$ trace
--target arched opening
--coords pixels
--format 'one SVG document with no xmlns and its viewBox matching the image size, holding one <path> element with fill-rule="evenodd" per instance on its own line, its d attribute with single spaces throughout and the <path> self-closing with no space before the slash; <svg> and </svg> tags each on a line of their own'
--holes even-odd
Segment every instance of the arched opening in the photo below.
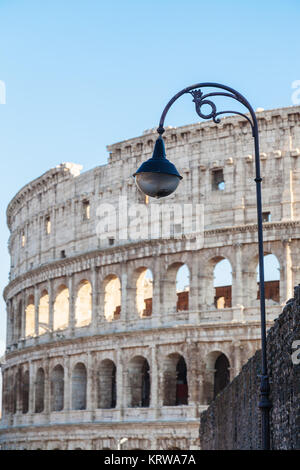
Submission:
<svg viewBox="0 0 300 470">
<path fill-rule="evenodd" d="M 188 405 L 188 391 L 187 370 L 186 363 L 184 357 L 177 353 L 173 353 L 168 356 L 165 361 L 164 368 L 164 391 L 163 406 L 171 406 Z"/>
<path fill-rule="evenodd" d="M 228 360 L 225 354 L 221 354 L 216 360 L 215 362 L 214 385 L 214 398 L 229 384 L 230 380 L 230 370 L 229 372 L 230 365 Z"/>
<path fill-rule="evenodd" d="M 28 413 L 29 407 L 29 382 L 30 384 L 29 377 L 29 372 L 28 370 L 23 374 L 22 387 L 22 413 L 24 414 Z"/>
<path fill-rule="evenodd" d="M 25 336 L 28 337 L 33 336 L 35 332 L 35 312 L 34 297 L 35 296 L 31 295 L 28 298 L 25 313 Z"/>
<path fill-rule="evenodd" d="M 98 408 L 115 408 L 116 404 L 116 367 L 113 361 L 107 359 L 102 361 L 99 368 L 98 379 L 98 396 L 97 398 Z"/>
<path fill-rule="evenodd" d="M 49 297 L 48 292 L 47 290 L 43 290 L 40 298 L 38 310 L 39 333 L 39 335 L 41 335 L 47 332 L 49 328 Z"/>
<path fill-rule="evenodd" d="M 51 376 L 51 411 L 59 411 L 63 410 L 64 404 L 64 370 L 61 365 L 57 365 L 53 370 Z"/>
<path fill-rule="evenodd" d="M 87 326 L 91 323 L 92 315 L 92 288 L 90 282 L 86 280 L 82 280 L 78 287 L 75 305 L 75 318 L 76 326 L 79 327 Z"/>
<path fill-rule="evenodd" d="M 218 261 L 214 268 L 214 285 L 215 291 L 214 304 L 217 309 L 230 308 L 232 305 L 232 270 L 230 262 L 224 258 Z"/>
<path fill-rule="evenodd" d="M 128 407 L 149 407 L 150 401 L 150 368 L 148 362 L 143 356 L 137 356 L 130 360 L 128 371 L 128 381 L 129 385 L 128 390 Z"/>
<path fill-rule="evenodd" d="M 141 268 L 138 272 L 138 277 L 136 283 L 136 304 L 138 313 L 140 317 L 148 317 L 152 315 L 152 308 L 153 286 L 153 276 L 151 270 L 146 268 Z"/>
<path fill-rule="evenodd" d="M 44 408 L 44 402 L 45 382 L 45 374 L 43 368 L 39 368 L 36 375 L 35 388 L 35 413 L 39 413 L 43 412 Z"/>
<path fill-rule="evenodd" d="M 185 311 L 189 309 L 189 300 L 190 278 L 190 273 L 188 268 L 186 264 L 180 266 L 177 272 L 176 277 L 176 290 L 177 300 L 176 311 Z"/>
<path fill-rule="evenodd" d="M 69 320 L 69 289 L 64 285 L 62 285 L 58 288 L 54 304 L 53 313 L 53 329 L 56 330 L 63 329 L 67 328 Z"/>
<path fill-rule="evenodd" d="M 121 285 L 120 281 L 118 277 L 114 275 L 111 275 L 106 277 L 104 281 L 104 315 L 107 321 L 116 320 L 120 318 L 121 308 Z"/>
<path fill-rule="evenodd" d="M 85 365 L 82 363 L 77 363 L 73 370 L 72 379 L 72 409 L 77 410 L 82 410 L 86 409 L 86 403 L 87 381 L 87 374 Z"/>
<path fill-rule="evenodd" d="M 272 254 L 268 254 L 264 256 L 264 276 L 265 282 L 264 281 L 265 290 L 265 299 L 273 300 L 274 302 L 279 303 L 280 299 L 280 264 L 276 256 Z M 257 299 L 260 299 L 260 293 L 259 270 L 259 263 L 256 270 L 257 272 L 257 287 L 258 285 L 257 294 Z"/>
</svg>

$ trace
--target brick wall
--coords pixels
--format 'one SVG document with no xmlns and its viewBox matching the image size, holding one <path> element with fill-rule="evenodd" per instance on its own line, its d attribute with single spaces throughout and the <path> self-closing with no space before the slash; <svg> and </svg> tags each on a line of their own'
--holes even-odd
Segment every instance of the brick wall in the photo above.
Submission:
<svg viewBox="0 0 300 470">
<path fill-rule="evenodd" d="M 300 365 L 293 364 L 291 356 L 295 350 L 292 346 L 293 342 L 300 339 L 300 285 L 294 289 L 294 299 L 289 300 L 284 308 L 282 313 L 275 322 L 273 327 L 269 330 L 267 340 L 267 352 L 271 391 L 271 399 L 273 406 L 271 413 L 271 449 L 300 449 Z M 206 411 L 201 414 L 200 423 L 200 436 L 201 448 L 209 450 L 230 449 L 261 449 L 260 422 L 260 412 L 258 408 L 261 364 L 261 351 L 257 351 L 255 355 L 244 365 L 240 374 L 219 394 Z"/>
</svg>

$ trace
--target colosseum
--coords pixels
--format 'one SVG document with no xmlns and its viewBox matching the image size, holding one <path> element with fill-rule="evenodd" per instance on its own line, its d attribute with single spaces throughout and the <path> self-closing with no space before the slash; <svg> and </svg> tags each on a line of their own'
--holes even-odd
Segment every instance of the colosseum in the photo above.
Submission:
<svg viewBox="0 0 300 470">
<path fill-rule="evenodd" d="M 183 178 L 176 192 L 165 199 L 150 200 L 137 190 L 132 175 L 140 164 L 151 156 L 156 136 L 155 130 L 144 131 L 144 135 L 109 146 L 108 163 L 85 172 L 79 164 L 62 163 L 21 188 L 7 207 L 7 223 L 10 231 L 9 248 L 11 259 L 9 282 L 4 291 L 7 313 L 7 347 L 1 366 L 3 377 L 3 400 L 0 439 L 1 449 L 83 450 L 120 449 L 199 449 L 199 416 L 260 346 L 260 322 L 257 271 L 258 259 L 253 148 L 250 126 L 242 117 L 225 117 L 220 124 L 201 122 L 176 128 L 168 127 L 164 136 L 168 158 L 176 165 Z M 293 286 L 300 282 L 300 106 L 257 112 L 260 135 L 263 184 L 263 210 L 266 269 L 267 325 L 271 326 L 286 300 L 293 296 Z M 163 228 L 168 212 L 170 232 Z M 179 207 L 189 207 L 188 216 L 180 212 Z"/>
</svg>

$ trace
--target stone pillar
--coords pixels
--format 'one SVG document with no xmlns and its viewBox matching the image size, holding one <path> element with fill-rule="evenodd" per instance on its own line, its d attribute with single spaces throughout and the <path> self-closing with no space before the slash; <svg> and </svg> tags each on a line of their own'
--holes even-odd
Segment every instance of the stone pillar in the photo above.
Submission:
<svg viewBox="0 0 300 470">
<path fill-rule="evenodd" d="M 26 294 L 24 289 L 22 292 L 22 310 L 21 327 L 21 338 L 24 339 L 25 337 L 25 330 L 26 320 L 25 316 L 26 306 Z"/>
<path fill-rule="evenodd" d="M 55 300 L 54 295 L 55 295 L 53 287 L 53 279 L 49 279 L 48 282 L 48 286 L 49 304 L 49 332 L 53 332 L 53 322 L 54 308 L 54 304 Z"/>
<path fill-rule="evenodd" d="M 282 213 L 281 220 L 293 220 L 293 177 L 292 162 L 292 158 L 288 153 L 284 160 L 282 180 L 283 182 L 283 186 L 281 189 L 281 203 Z"/>
<path fill-rule="evenodd" d="M 94 366 L 93 353 L 89 352 L 87 354 L 87 392 L 86 409 L 89 410 L 94 410 L 95 408 L 95 393 L 96 387 L 94 370 Z"/>
<path fill-rule="evenodd" d="M 204 308 L 209 307 L 213 307 L 214 305 L 215 289 L 213 283 L 213 271 L 211 272 L 205 272 L 201 273 L 200 277 L 200 281 L 201 289 L 200 288 L 201 296 L 201 302 L 204 307 Z M 210 265 L 209 265 L 201 267 L 204 269 L 209 269 Z"/>
<path fill-rule="evenodd" d="M 44 412 L 48 415 L 51 411 L 51 386 L 50 365 L 50 360 L 48 356 L 44 359 L 43 364 L 43 366 L 45 375 L 44 402 Z"/>
<path fill-rule="evenodd" d="M 71 335 L 74 335 L 76 322 L 75 313 L 75 298 L 76 294 L 74 284 L 74 275 L 70 274 L 68 278 L 69 301 L 69 325 L 68 329 L 69 329 Z"/>
<path fill-rule="evenodd" d="M 6 302 L 7 320 L 6 342 L 7 347 L 8 346 L 14 342 L 16 327 L 17 310 L 14 307 L 13 303 L 13 299 L 11 299 Z"/>
<path fill-rule="evenodd" d="M 235 270 L 231 273 L 233 274 L 232 278 L 232 307 L 241 306 L 243 305 L 243 294 L 244 288 L 243 290 L 242 267 L 242 244 L 238 243 L 234 245 L 235 253 Z"/>
<path fill-rule="evenodd" d="M 242 342 L 238 340 L 233 342 L 232 347 L 232 352 L 233 364 L 231 364 L 230 371 L 231 372 L 230 376 L 230 380 L 231 380 L 239 374 L 241 370 L 242 366 L 241 354 L 242 352 L 243 347 Z"/>
<path fill-rule="evenodd" d="M 99 312 L 98 307 L 99 294 L 98 279 L 98 268 L 95 266 L 93 266 L 92 271 L 92 326 L 94 330 L 96 330 L 98 325 Z"/>
<path fill-rule="evenodd" d="M 243 168 L 244 163 L 242 158 L 236 160 L 235 178 L 234 207 L 234 225 L 243 225 L 245 216 L 245 200 L 244 196 L 245 186 L 244 178 L 245 172 L 245 168 Z"/>
<path fill-rule="evenodd" d="M 161 257 L 157 256 L 154 260 L 153 284 L 153 288 L 152 309 L 152 317 L 158 319 L 156 320 L 161 320 L 163 315 L 162 309 L 163 301 L 162 299 L 163 295 L 163 291 L 161 287 L 161 282 L 162 268 L 163 270 Z"/>
<path fill-rule="evenodd" d="M 70 366 L 70 356 L 68 355 L 64 357 L 64 407 L 64 411 L 69 411 L 71 410 L 72 402 L 72 372 Z"/>
<path fill-rule="evenodd" d="M 198 383 L 197 379 L 198 373 L 198 358 L 199 356 L 198 347 L 196 342 L 191 342 L 189 339 L 185 351 L 186 362 L 187 368 L 187 372 L 188 394 L 188 405 L 192 404 L 194 405 L 198 403 Z"/>
<path fill-rule="evenodd" d="M 34 413 L 35 393 L 35 376 L 34 369 L 32 361 L 30 361 L 29 364 L 29 411 L 28 409 L 29 414 L 30 414 Z"/>
<path fill-rule="evenodd" d="M 122 352 L 120 348 L 117 348 L 116 355 L 117 356 L 116 361 L 117 362 L 116 367 L 116 381 L 117 387 L 116 408 L 120 409 L 122 413 L 124 405 L 123 403 L 124 388 L 123 375 L 124 377 L 123 369 Z"/>
<path fill-rule="evenodd" d="M 35 315 L 35 337 L 38 337 L 39 335 L 39 290 L 37 285 L 35 285 L 34 288 L 34 297 Z"/>
<path fill-rule="evenodd" d="M 158 400 L 158 370 L 156 352 L 156 346 L 154 345 L 155 346 L 151 346 L 151 368 L 150 366 L 151 374 L 151 398 L 150 407 L 155 409 L 155 415 L 157 414 Z"/>
<path fill-rule="evenodd" d="M 198 309 L 199 301 L 198 297 L 199 289 L 198 285 L 199 277 L 199 264 L 198 257 L 196 253 L 195 252 L 189 267 L 190 269 L 190 281 L 189 302 L 189 310 L 192 311 L 197 311 Z"/>
<path fill-rule="evenodd" d="M 197 403 L 200 405 L 206 405 L 205 398 L 205 392 L 204 381 L 205 383 L 204 372 L 205 374 L 204 368 L 200 371 L 198 371 L 197 376 L 198 398 Z"/>
<path fill-rule="evenodd" d="M 128 389 L 129 385 L 129 381 L 127 365 L 122 359 L 122 388 L 120 392 L 122 396 L 121 401 L 122 405 L 121 406 L 121 416 L 123 416 L 124 412 L 124 408 L 128 408 L 128 397 L 129 391 Z"/>
<path fill-rule="evenodd" d="M 285 256 L 285 264 L 283 268 L 282 266 L 280 272 L 284 268 L 283 278 L 284 279 L 280 278 L 280 303 L 286 302 L 289 299 L 293 297 L 293 288 L 294 284 L 293 279 L 292 261 L 291 250 L 291 239 L 287 239 L 283 241 L 284 250 Z"/>
</svg>

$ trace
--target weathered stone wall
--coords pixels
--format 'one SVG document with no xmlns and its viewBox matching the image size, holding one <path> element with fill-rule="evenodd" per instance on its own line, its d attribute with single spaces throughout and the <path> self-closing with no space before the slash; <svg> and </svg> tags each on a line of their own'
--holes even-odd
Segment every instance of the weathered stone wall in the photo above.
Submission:
<svg viewBox="0 0 300 470">
<path fill-rule="evenodd" d="M 241 117 L 223 118 L 220 124 L 208 122 L 167 129 L 164 138 L 168 157 L 184 177 L 177 192 L 162 200 L 149 201 L 137 188 L 131 175 L 152 153 L 157 131 L 151 130 L 138 137 L 108 147 L 110 154 L 108 164 L 80 173 L 80 165 L 64 163 L 50 170 L 21 189 L 8 206 L 7 221 L 10 230 L 9 251 L 11 256 L 10 281 L 4 292 L 7 309 L 7 345 L 1 368 L 3 378 L 3 416 L 0 422 L 0 447 L 7 449 L 98 448 L 117 448 L 119 440 L 127 437 L 126 449 L 199 449 L 199 413 L 207 407 L 220 383 L 220 356 L 223 361 L 224 375 L 232 380 L 259 347 L 260 333 L 259 302 L 257 298 L 257 237 L 253 145 L 250 126 Z M 300 279 L 300 106 L 258 113 L 263 181 L 264 239 L 265 253 L 275 255 L 280 266 L 279 292 L 268 299 L 267 327 L 271 327 Z M 221 260 L 227 260 L 232 270 L 232 283 L 227 288 L 230 302 L 215 304 L 214 269 Z M 99 205 L 107 203 L 116 211 L 118 222 L 114 235 L 97 219 Z M 180 216 L 183 203 L 203 207 L 203 224 L 195 224 L 196 213 Z M 189 290 L 177 292 L 177 273 L 184 264 L 189 272 Z M 129 215 L 129 209 L 137 203 L 147 214 L 139 237 L 132 236 L 138 231 L 136 213 Z M 165 230 L 163 222 L 169 205 L 173 206 L 172 231 Z M 151 292 L 146 292 L 144 284 L 146 269 L 152 272 Z M 216 175 L 224 180 L 222 189 L 215 184 Z M 139 386 L 142 373 L 144 387 Z"/>
<path fill-rule="evenodd" d="M 270 417 L 271 437 L 271 448 L 277 450 L 300 449 L 300 365 L 293 364 L 292 357 L 293 350 L 292 346 L 293 342 L 300 339 L 300 286 L 295 288 L 294 299 L 288 301 L 282 313 L 268 333 L 267 342 L 267 355 L 270 379 L 272 408 Z M 244 365 L 241 372 L 217 397 L 207 410 L 201 414 L 200 434 L 201 448 L 206 450 L 235 449 L 261 449 L 261 443 L 260 426 L 261 414 L 258 407 L 261 364 L 261 351 L 257 351 L 253 357 Z"/>
</svg>

